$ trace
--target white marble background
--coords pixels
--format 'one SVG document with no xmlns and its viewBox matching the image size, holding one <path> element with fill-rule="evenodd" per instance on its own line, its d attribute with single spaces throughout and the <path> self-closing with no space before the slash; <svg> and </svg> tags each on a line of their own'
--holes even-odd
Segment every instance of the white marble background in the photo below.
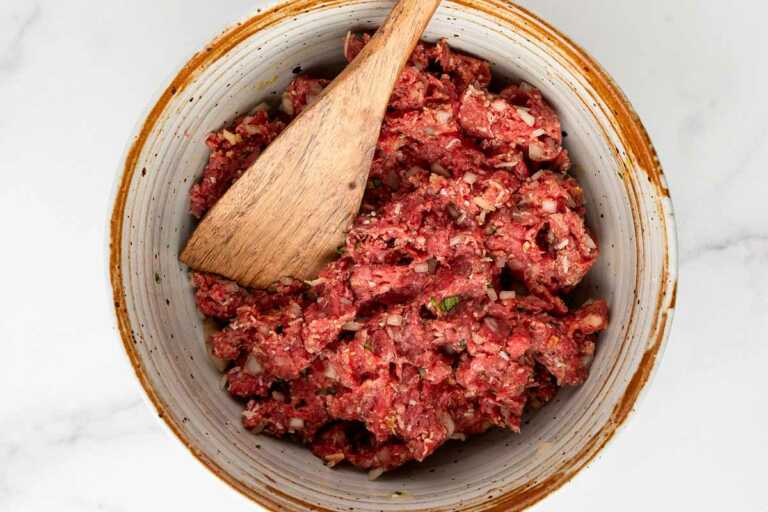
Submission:
<svg viewBox="0 0 768 512">
<path fill-rule="evenodd" d="M 0 511 L 255 510 L 253 506 L 205 471 L 161 426 L 143 400 L 112 327 L 105 273 L 105 216 L 118 160 L 143 108 L 181 63 L 223 26 L 265 4 L 256 0 L 0 1 L 0 354 L 4 363 L 0 373 Z M 768 122 L 768 4 L 756 0 L 586 1 L 530 0 L 523 2 L 565 31 L 601 61 L 623 87 L 648 127 L 665 166 L 679 221 L 681 278 L 677 316 L 668 349 L 652 388 L 629 426 L 590 467 L 536 510 L 710 510 L 767 511 L 764 479 L 768 447 L 768 400 L 767 396 L 768 326 Z"/>
</svg>

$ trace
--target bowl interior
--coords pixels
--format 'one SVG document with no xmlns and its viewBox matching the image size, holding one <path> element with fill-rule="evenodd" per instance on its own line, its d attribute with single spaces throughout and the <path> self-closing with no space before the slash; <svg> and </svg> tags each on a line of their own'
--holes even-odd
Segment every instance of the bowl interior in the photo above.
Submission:
<svg viewBox="0 0 768 512">
<path fill-rule="evenodd" d="M 525 30 L 544 26 L 517 8 L 489 1 L 472 3 L 497 9 L 493 15 L 452 1 L 443 3 L 424 36 L 429 41 L 445 36 L 453 47 L 487 59 L 501 80 L 524 79 L 540 89 L 560 114 L 575 168 L 572 172 L 586 191 L 589 225 L 601 243 L 602 255 L 584 283 L 584 293 L 609 301 L 611 326 L 600 338 L 590 377 L 582 387 L 562 390 L 555 401 L 527 420 L 520 434 L 494 432 L 444 447 L 422 464 L 408 466 L 370 483 L 363 472 L 344 467 L 329 469 L 300 445 L 248 433 L 239 424 L 241 405 L 230 399 L 220 385 L 221 376 L 206 356 L 203 321 L 196 310 L 187 270 L 176 258 L 194 225 L 188 213 L 188 191 L 203 169 L 209 153 L 203 142 L 207 134 L 263 101 L 276 102 L 298 68 L 328 73 L 341 66 L 343 37 L 349 29 L 373 28 L 382 22 L 392 4 L 386 1 L 331 2 L 304 10 L 284 7 L 243 24 L 196 56 L 155 107 L 128 157 L 113 220 L 113 283 L 119 303 L 118 314 L 127 348 L 148 393 L 172 428 L 204 462 L 237 488 L 271 508 L 351 510 L 479 510 L 496 506 L 506 510 L 529 504 L 570 478 L 610 437 L 627 394 L 666 327 L 660 324 L 660 305 L 675 277 L 668 264 L 671 220 L 660 183 L 649 178 L 622 129 L 603 94 L 564 49 L 558 52 L 553 46 L 568 46 L 554 32 L 552 41 Z"/>
</svg>

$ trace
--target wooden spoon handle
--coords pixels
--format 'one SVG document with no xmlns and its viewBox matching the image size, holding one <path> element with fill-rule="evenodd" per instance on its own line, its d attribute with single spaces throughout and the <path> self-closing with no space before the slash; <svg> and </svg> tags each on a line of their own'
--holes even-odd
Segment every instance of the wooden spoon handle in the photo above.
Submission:
<svg viewBox="0 0 768 512">
<path fill-rule="evenodd" d="M 249 286 L 265 287 L 284 275 L 305 279 L 313 277 L 334 254 L 336 248 L 343 243 L 349 226 L 359 209 L 388 101 L 397 79 L 440 0 L 400 0 L 384 24 L 353 62 L 324 90 L 315 103 L 304 110 L 262 154 L 252 167 L 245 172 L 207 214 L 193 234 L 181 255 L 181 259 L 192 268 L 220 274 Z"/>
<path fill-rule="evenodd" d="M 337 82 L 346 84 L 348 75 L 356 74 L 356 81 L 363 87 L 370 85 L 370 93 L 385 96 L 384 101 L 388 100 L 393 88 L 409 57 L 413 51 L 429 21 L 440 3 L 440 0 L 399 0 L 385 22 L 352 62 L 337 78 Z M 358 73 L 362 68 L 374 75 Z M 378 97 L 367 99 L 375 101 L 382 98 Z"/>
</svg>

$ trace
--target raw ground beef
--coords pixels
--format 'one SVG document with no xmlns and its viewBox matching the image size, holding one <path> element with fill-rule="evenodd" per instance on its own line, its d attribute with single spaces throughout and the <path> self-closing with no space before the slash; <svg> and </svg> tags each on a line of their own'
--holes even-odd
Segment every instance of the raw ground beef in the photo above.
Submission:
<svg viewBox="0 0 768 512">
<path fill-rule="evenodd" d="M 436 44 L 419 43 L 396 87 L 382 128 L 363 203 L 338 258 L 309 284 L 286 277 L 266 290 L 247 289 L 215 275 L 192 273 L 198 308 L 222 327 L 209 339 L 213 355 L 229 364 L 226 376 L 228 393 L 244 401 L 243 425 L 250 430 L 298 439 L 331 466 L 345 460 L 377 475 L 411 460 L 421 461 L 449 439 L 462 439 L 495 427 L 519 431 L 522 413 L 550 401 L 561 385 L 578 385 L 586 379 L 598 332 L 607 327 L 607 303 L 596 299 L 571 309 L 563 298 L 579 283 L 598 257 L 598 244 L 584 225 L 584 202 L 579 184 L 567 174 L 570 164 L 558 117 L 538 90 L 523 82 L 494 93 L 488 91 L 491 74 L 488 62 L 454 52 L 442 41 Z M 327 81 L 299 75 L 286 90 L 279 113 L 263 106 L 206 139 L 212 153 L 202 178 L 191 191 L 191 213 L 200 218 L 295 116 L 321 92 Z M 345 55 L 350 61 L 367 41 L 368 36 L 350 34 L 345 42 Z"/>
</svg>

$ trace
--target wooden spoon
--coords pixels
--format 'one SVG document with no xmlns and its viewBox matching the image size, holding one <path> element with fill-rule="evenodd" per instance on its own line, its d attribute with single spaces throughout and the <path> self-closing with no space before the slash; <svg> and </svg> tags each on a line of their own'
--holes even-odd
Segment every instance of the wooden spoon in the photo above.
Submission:
<svg viewBox="0 0 768 512">
<path fill-rule="evenodd" d="M 384 115 L 395 83 L 438 5 L 441 0 L 400 0 L 382 26 L 361 52 L 323 92 L 315 103 L 302 112 L 235 183 L 204 217 L 182 251 L 180 259 L 192 268 L 225 276 L 247 286 L 265 287 L 284 276 L 306 279 L 313 278 L 334 255 L 336 248 L 344 243 L 346 232 L 360 206 Z"/>
</svg>

